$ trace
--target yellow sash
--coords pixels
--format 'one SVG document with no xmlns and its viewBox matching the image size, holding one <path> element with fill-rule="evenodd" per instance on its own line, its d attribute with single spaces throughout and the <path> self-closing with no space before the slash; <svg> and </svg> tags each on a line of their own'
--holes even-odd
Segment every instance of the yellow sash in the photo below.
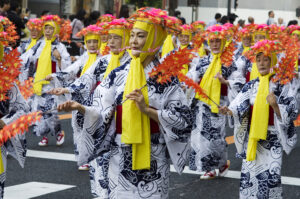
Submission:
<svg viewBox="0 0 300 199">
<path fill-rule="evenodd" d="M 104 76 L 103 80 L 104 79 L 109 75 L 111 71 L 120 66 L 120 58 L 124 55 L 124 51 L 122 52 L 118 53 L 120 54 L 115 54 L 111 52 L 111 58 L 105 72 Z"/>
<path fill-rule="evenodd" d="M 206 53 L 203 42 L 202 44 L 198 51 L 199 56 L 202 57 L 206 56 Z"/>
<path fill-rule="evenodd" d="M 270 73 L 262 77 L 259 73 L 259 85 L 255 101 L 253 107 L 253 109 L 250 129 L 248 145 L 247 146 L 247 154 L 246 159 L 247 161 L 251 161 L 255 160 L 256 157 L 257 143 L 259 140 L 265 140 L 267 136 L 268 123 L 269 119 L 269 104 L 268 104 L 266 99 L 269 93 L 269 81 L 270 77 L 272 74 Z"/>
<path fill-rule="evenodd" d="M 200 86 L 204 90 L 207 95 L 211 100 L 205 98 L 198 94 L 196 94 L 196 98 L 200 100 L 209 105 L 210 105 L 212 114 L 213 113 L 219 113 L 218 106 L 213 103 L 212 99 L 215 103 L 220 104 L 221 89 L 221 83 L 218 78 L 215 78 L 215 76 L 218 72 L 222 75 L 221 64 L 221 58 L 220 60 L 221 53 L 217 54 L 213 54 L 213 59 L 205 73 L 201 81 Z"/>
<path fill-rule="evenodd" d="M 36 45 L 38 39 L 35 39 L 31 38 L 31 41 L 29 45 L 26 50 L 26 52 L 34 46 Z"/>
<path fill-rule="evenodd" d="M 257 70 L 257 65 L 254 61 L 254 63 L 252 63 L 252 67 L 250 75 L 250 81 L 257 78 L 259 75 L 258 68 Z"/>
<path fill-rule="evenodd" d="M 96 61 L 97 57 L 97 53 L 89 53 L 88 51 L 88 59 L 82 70 L 81 74 L 79 75 L 81 76 L 87 71 L 92 64 Z"/>
</svg>

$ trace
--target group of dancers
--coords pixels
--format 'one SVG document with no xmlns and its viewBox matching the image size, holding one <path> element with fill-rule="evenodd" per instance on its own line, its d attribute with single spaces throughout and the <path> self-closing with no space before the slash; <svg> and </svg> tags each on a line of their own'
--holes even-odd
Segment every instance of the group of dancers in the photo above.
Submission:
<svg viewBox="0 0 300 199">
<path fill-rule="evenodd" d="M 300 82 L 298 70 L 300 63 L 300 26 L 292 26 L 285 28 L 260 24 L 248 25 L 243 28 L 228 24 L 211 26 L 205 29 L 205 22 L 197 21 L 189 25 L 181 25 L 179 19 L 167 15 L 165 11 L 154 8 L 141 8 L 133 15 L 127 19 L 117 19 L 111 15 L 102 15 L 96 24 L 83 28 L 76 36 L 84 38 L 83 55 L 71 57 L 62 41 L 67 40 L 70 33 L 70 23 L 53 14 L 29 20 L 27 25 L 32 37 L 14 50 L 9 47 L 7 42 L 1 42 L 15 39 L 12 27 L 4 16 L 0 21 L 0 36 L 2 58 L 17 50 L 21 54 L 15 58 L 21 64 L 20 74 L 6 93 L 7 98 L 0 101 L 0 109 L 2 116 L 0 122 L 1 128 L 11 123 L 25 113 L 37 111 L 42 112 L 42 119 L 33 125 L 32 132 L 42 138 L 38 145 L 48 146 L 48 135 L 55 135 L 57 145 L 63 144 L 65 133 L 59 124 L 58 111 L 71 112 L 75 155 L 80 170 L 89 169 L 92 196 L 96 198 L 168 198 L 170 169 L 170 163 L 180 175 L 186 166 L 199 173 L 201 179 L 210 179 L 225 176 L 230 166 L 230 162 L 227 157 L 226 124 L 233 128 L 235 145 L 237 150 L 236 157 L 242 159 L 240 186 L 240 198 L 282 198 L 281 175 L 282 156 L 284 151 L 288 154 L 296 144 L 297 138 L 294 124 L 297 119 L 300 105 Z M 19 134 L 1 145 L 0 183 L 3 198 L 5 177 L 7 164 L 6 156 L 11 153 L 23 167 L 26 154 L 26 140 L 24 134 Z M 33 95 L 26 100 L 22 95 L 19 85 L 33 78 Z M 171 58 L 175 60 L 159 73 L 154 72 Z M 182 66 L 176 67 L 180 60 L 188 60 Z M 174 70 L 166 82 L 160 80 L 171 74 Z M 5 67 L 5 60 L 0 63 Z"/>
</svg>

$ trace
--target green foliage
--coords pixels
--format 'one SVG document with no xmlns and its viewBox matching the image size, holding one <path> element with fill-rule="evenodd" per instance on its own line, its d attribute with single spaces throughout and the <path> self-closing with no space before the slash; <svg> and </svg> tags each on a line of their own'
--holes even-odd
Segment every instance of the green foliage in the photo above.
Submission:
<svg viewBox="0 0 300 199">
<path fill-rule="evenodd" d="M 138 8 L 145 7 L 150 7 L 161 8 L 162 6 L 162 0 L 126 0 L 126 3 L 129 4 L 133 4 L 137 6 Z"/>
</svg>

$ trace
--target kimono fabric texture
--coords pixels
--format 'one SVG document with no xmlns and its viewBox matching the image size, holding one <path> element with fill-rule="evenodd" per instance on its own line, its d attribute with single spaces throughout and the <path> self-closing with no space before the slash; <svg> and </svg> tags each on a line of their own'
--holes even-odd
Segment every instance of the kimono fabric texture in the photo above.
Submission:
<svg viewBox="0 0 300 199">
<path fill-rule="evenodd" d="M 256 157 L 254 161 L 246 161 L 246 155 L 249 137 L 250 125 L 252 111 L 251 110 L 255 100 L 259 84 L 259 80 L 258 78 L 247 83 L 243 88 L 234 101 L 230 104 L 229 109 L 233 112 L 235 124 L 234 135 L 235 143 L 237 150 L 237 157 L 243 158 L 240 183 L 240 198 L 282 198 L 281 174 L 281 170 L 283 151 L 285 151 L 288 155 L 297 142 L 297 137 L 293 123 L 293 120 L 297 117 L 298 111 L 295 97 L 297 94 L 290 83 L 283 86 L 274 85 L 270 80 L 269 90 L 275 93 L 281 116 L 281 120 L 273 111 L 269 111 L 269 118 L 268 125 L 267 136 L 265 140 L 259 140 L 257 144 Z"/>
</svg>

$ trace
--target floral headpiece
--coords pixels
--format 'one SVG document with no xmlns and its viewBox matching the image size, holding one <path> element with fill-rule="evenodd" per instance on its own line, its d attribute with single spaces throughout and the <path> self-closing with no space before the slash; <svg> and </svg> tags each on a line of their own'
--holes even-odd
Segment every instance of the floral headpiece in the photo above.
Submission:
<svg viewBox="0 0 300 199">
<path fill-rule="evenodd" d="M 194 31 L 197 31 L 199 29 L 204 30 L 204 29 L 206 25 L 204 21 L 196 21 L 192 23 L 191 26 L 193 27 Z"/>
<path fill-rule="evenodd" d="M 88 27 L 82 29 L 82 30 L 75 35 L 78 37 L 80 37 L 85 36 L 89 34 L 99 34 L 100 36 L 100 30 L 101 32 L 102 28 L 96 25 L 91 25 L 87 26 Z"/>
<path fill-rule="evenodd" d="M 245 56 L 251 60 L 253 61 L 256 56 L 258 53 L 262 53 L 266 56 L 270 56 L 273 54 L 271 53 L 276 53 L 276 54 L 284 51 L 285 49 L 281 42 L 280 42 L 276 40 L 275 41 L 269 40 L 263 40 L 255 43 L 255 45 L 250 47 L 250 50 L 245 53 Z"/>
<path fill-rule="evenodd" d="M 32 18 L 34 19 L 30 19 L 26 24 L 26 26 L 27 26 L 29 30 L 33 30 L 35 29 L 39 31 L 41 31 L 43 26 L 43 20 L 39 18 Z"/>
<path fill-rule="evenodd" d="M 270 28 L 268 25 L 264 24 L 258 24 L 260 25 L 256 24 L 255 27 L 255 31 L 254 29 L 255 33 L 255 34 L 264 33 L 264 34 L 269 32 Z"/>
<path fill-rule="evenodd" d="M 191 25 L 185 24 L 183 26 L 182 24 L 179 28 L 181 32 L 181 34 L 186 35 L 191 35 L 193 31 L 193 29 Z"/>
<path fill-rule="evenodd" d="M 155 8 L 146 7 L 142 7 L 144 8 L 141 8 L 127 20 L 130 22 L 135 22 L 136 20 L 147 19 L 151 23 L 160 25 L 164 28 L 165 28 L 169 31 L 179 32 L 178 31 L 179 21 L 173 17 L 168 16 L 167 12 L 163 10 Z"/>
<path fill-rule="evenodd" d="M 17 34 L 15 25 L 7 18 L 2 16 L 0 16 L 0 41 L 2 45 L 8 45 L 10 41 L 11 42 L 15 42 L 19 37 Z"/>
<path fill-rule="evenodd" d="M 47 16 L 42 16 L 41 20 L 42 19 L 44 23 L 45 26 L 45 23 L 53 21 L 57 26 L 59 28 L 58 36 L 61 41 L 66 41 L 70 42 L 70 39 L 69 41 L 72 31 L 71 22 L 68 20 L 63 20 L 57 15 L 45 15 Z"/>
<path fill-rule="evenodd" d="M 298 25 L 292 25 L 288 27 L 287 26 L 287 30 L 289 34 L 292 34 L 298 31 L 300 31 L 300 26 Z"/>
<path fill-rule="evenodd" d="M 206 40 L 219 39 L 226 39 L 226 37 L 228 29 L 226 27 L 219 25 L 215 25 L 208 27 L 205 33 Z"/>
<path fill-rule="evenodd" d="M 112 21 L 108 23 L 107 24 L 105 27 L 105 29 L 109 29 L 118 28 L 122 29 L 120 28 L 130 29 L 132 28 L 132 24 L 127 21 L 126 19 L 122 18 L 118 19 L 115 19 Z"/>
<path fill-rule="evenodd" d="M 98 24 L 105 22 L 110 22 L 114 20 L 115 18 L 116 20 L 116 17 L 110 14 L 106 14 L 101 16 L 100 16 L 97 21 L 96 25 L 100 25 Z"/>
</svg>

